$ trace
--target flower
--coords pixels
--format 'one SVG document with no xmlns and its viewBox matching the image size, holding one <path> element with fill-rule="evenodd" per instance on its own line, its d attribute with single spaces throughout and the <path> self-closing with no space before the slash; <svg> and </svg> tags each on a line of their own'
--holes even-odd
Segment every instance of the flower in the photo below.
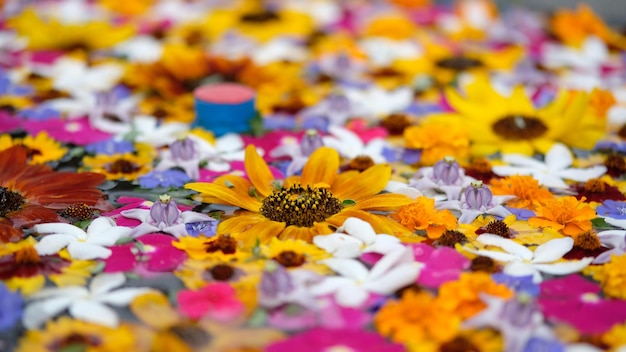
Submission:
<svg viewBox="0 0 626 352">
<path fill-rule="evenodd" d="M 337 258 L 357 258 L 363 253 L 378 253 L 383 255 L 395 250 L 402 248 L 402 245 L 397 237 L 385 234 L 377 234 L 369 223 L 354 217 L 352 217 L 345 220 L 335 233 L 327 235 L 318 235 L 313 238 L 313 243 L 317 246 L 323 249 Z"/>
<path fill-rule="evenodd" d="M 191 178 L 183 171 L 175 169 L 171 169 L 162 171 L 153 170 L 146 174 L 139 177 L 138 180 L 140 187 L 150 189 L 160 187 L 170 188 L 171 187 L 178 188 L 191 181 Z"/>
<path fill-rule="evenodd" d="M 441 305 L 444 309 L 450 312 L 454 312 L 459 315 L 464 319 L 472 317 L 488 306 L 480 297 L 484 294 L 500 297 L 504 299 L 508 299 L 513 297 L 513 292 L 503 284 L 499 284 L 492 280 L 488 273 L 480 272 L 473 272 L 471 273 L 462 273 L 458 280 L 445 282 L 439 288 L 439 294 L 437 298 L 437 304 Z"/>
<path fill-rule="evenodd" d="M 377 334 L 372 332 L 348 329 L 340 329 L 321 327 L 317 327 L 292 336 L 282 341 L 275 342 L 268 345 L 265 350 L 268 352 L 283 352 L 296 350 L 304 352 L 330 351 L 336 349 L 345 349 L 357 351 L 380 351 L 399 352 L 404 351 L 403 345 L 389 343 L 383 338 Z"/>
<path fill-rule="evenodd" d="M 514 175 L 499 179 L 491 179 L 491 189 L 494 195 L 514 195 L 517 197 L 506 202 L 507 205 L 516 208 L 526 208 L 532 210 L 534 210 L 542 203 L 555 197 L 550 191 L 540 186 L 537 180 L 530 176 Z"/>
<path fill-rule="evenodd" d="M 454 249 L 446 247 L 442 247 L 436 249 L 426 244 L 420 243 L 410 245 L 413 251 L 415 260 L 425 265 L 420 272 L 417 281 L 418 284 L 428 287 L 438 287 L 445 282 L 457 280 L 464 269 L 468 269 L 470 265 L 470 261 Z"/>
<path fill-rule="evenodd" d="M 0 242 L 15 241 L 21 237 L 21 227 L 27 227 L 42 222 L 53 222 L 58 220 L 57 210 L 61 210 L 69 205 L 83 203 L 89 206 L 93 206 L 101 200 L 102 192 L 95 188 L 104 181 L 104 176 L 94 173 L 84 173 L 56 172 L 46 165 L 27 165 L 27 151 L 18 145 L 0 152 L 0 192 L 1 196 L 0 207 Z"/>
<path fill-rule="evenodd" d="M 547 187 L 559 188 L 564 189 L 569 187 L 562 179 L 566 179 L 583 182 L 602 176 L 608 170 L 604 165 L 597 165 L 586 169 L 574 168 L 570 168 L 573 162 L 572 154 L 566 146 L 560 143 L 555 143 L 545 155 L 545 163 L 520 154 L 504 154 L 502 160 L 510 164 L 520 166 L 496 166 L 492 167 L 494 173 L 500 176 L 523 175 L 530 175 L 538 181 L 540 185 Z"/>
<path fill-rule="evenodd" d="M 0 332 L 3 332 L 13 327 L 17 321 L 21 319 L 23 307 L 23 301 L 22 296 L 18 293 L 9 291 L 4 283 L 0 282 Z"/>
<path fill-rule="evenodd" d="M 333 293 L 337 303 L 342 306 L 349 307 L 360 307 L 365 303 L 371 293 L 387 295 L 415 281 L 423 265 L 414 261 L 411 249 L 405 248 L 386 254 L 369 270 L 359 261 L 353 259 L 335 258 L 326 259 L 321 262 L 340 275 L 323 277 L 322 282 L 312 285 L 309 289 L 316 297 Z"/>
<path fill-rule="evenodd" d="M 323 145 L 337 150 L 341 156 L 350 160 L 358 157 L 367 156 L 375 163 L 382 163 L 387 161 L 383 154 L 384 148 L 390 148 L 389 142 L 382 138 L 375 138 L 367 142 L 367 144 L 354 132 L 346 128 L 334 125 L 332 125 L 327 128 L 330 135 L 322 137 Z"/>
<path fill-rule="evenodd" d="M 309 156 L 318 148 L 324 145 L 322 137 L 316 129 L 307 129 L 305 133 L 301 138 L 299 144 L 294 136 L 286 136 L 280 139 L 281 143 L 280 145 L 272 149 L 269 154 L 272 158 L 290 157 L 291 161 L 287 167 L 285 173 L 287 176 L 291 176 L 301 171 L 308 160 Z"/>
<path fill-rule="evenodd" d="M 168 235 L 160 234 L 145 234 L 130 243 L 110 246 L 111 254 L 105 261 L 105 265 L 104 272 L 109 273 L 124 271 L 130 271 L 147 276 L 155 272 L 166 272 L 174 270 L 187 259 L 187 255 L 182 251 L 174 247 L 175 239 Z"/>
<path fill-rule="evenodd" d="M 596 206 L 596 211 L 598 215 L 604 217 L 605 219 L 626 220 L 626 202 L 622 201 L 609 200 L 605 200 L 597 208 Z"/>
<path fill-rule="evenodd" d="M 542 281 L 541 273 L 545 273 L 553 275 L 564 275 L 581 271 L 593 261 L 593 257 L 588 257 L 578 261 L 556 262 L 564 255 L 570 251 L 574 245 L 574 240 L 568 237 L 553 239 L 540 245 L 533 251 L 526 247 L 521 245 L 514 241 L 497 235 L 489 234 L 483 234 L 477 237 L 477 242 L 487 246 L 495 246 L 505 250 L 506 253 L 482 249 L 476 250 L 465 247 L 466 250 L 477 255 L 485 256 L 495 260 L 507 263 L 503 270 L 504 273 L 515 276 L 522 276 L 533 275 L 533 281 L 537 283 Z"/>
<path fill-rule="evenodd" d="M 29 297 L 29 302 L 25 308 L 22 322 L 27 329 L 35 329 L 67 308 L 70 315 L 78 319 L 112 328 L 119 326 L 119 319 L 116 312 L 105 305 L 124 306 L 130 303 L 135 297 L 152 290 L 148 288 L 137 288 L 131 287 L 115 289 L 124 285 L 126 279 L 123 273 L 108 274 L 97 274 L 91 281 L 88 288 L 81 286 L 72 286 L 61 288 L 47 288 L 39 291 Z"/>
<path fill-rule="evenodd" d="M 189 290 L 183 290 L 178 293 L 177 298 L 180 311 L 187 316 L 193 319 L 198 319 L 205 317 L 222 321 L 228 321 L 234 319 L 243 312 L 244 306 L 236 297 L 234 289 L 227 283 L 218 282 L 208 284 L 199 290 L 195 291 Z"/>
<path fill-rule="evenodd" d="M 392 341 L 410 345 L 428 342 L 445 342 L 450 340 L 455 336 L 461 325 L 461 317 L 454 311 L 450 311 L 427 291 L 415 292 L 409 290 L 398 300 L 388 300 L 377 313 L 374 319 L 375 328 L 384 336 L 390 337 Z"/>
<path fill-rule="evenodd" d="M 418 125 L 407 127 L 403 133 L 406 148 L 415 149 L 420 149 L 422 153 L 420 161 L 420 165 L 433 165 L 440 160 L 447 156 L 452 157 L 458 160 L 464 160 L 468 157 L 469 149 L 469 137 L 464 128 L 456 124 L 434 121 L 433 122 L 425 121 Z"/>
<path fill-rule="evenodd" d="M 257 238 L 264 244 L 274 237 L 281 239 L 293 238 L 311 241 L 314 235 L 333 232 L 329 226 L 339 227 L 347 217 L 358 217 L 373 224 L 376 231 L 394 234 L 406 233 L 405 229 L 383 216 L 370 213 L 369 210 L 389 210 L 410 202 L 407 196 L 395 194 L 378 194 L 385 186 L 391 175 L 391 168 L 387 165 L 375 165 L 361 173 L 350 171 L 337 175 L 339 164 L 339 156 L 333 149 L 325 147 L 318 148 L 310 157 L 302 172 L 302 176 L 294 176 L 283 183 L 282 187 L 276 187 L 273 176 L 264 160 L 257 154 L 254 146 L 248 146 L 246 150 L 245 165 L 249 180 L 236 176 L 223 176 L 212 183 L 190 183 L 184 187 L 200 192 L 201 199 L 205 202 L 232 205 L 245 209 L 234 216 L 221 221 L 217 229 L 217 234 L 230 233 L 240 233 L 249 244 Z M 286 208 L 283 201 L 293 202 Z M 346 201 L 351 204 L 341 205 Z"/>
<path fill-rule="evenodd" d="M 607 230 L 596 233 L 600 242 L 603 248 L 609 248 L 609 250 L 604 251 L 595 258 L 592 264 L 603 264 L 609 261 L 613 255 L 621 255 L 625 253 L 626 249 L 626 231 L 622 230 Z"/>
<path fill-rule="evenodd" d="M 506 154 L 515 153 L 525 155 L 531 155 L 535 152 L 546 153 L 555 142 L 576 131 L 577 123 L 582 117 L 586 109 L 588 98 L 585 93 L 577 93 L 570 101 L 571 95 L 566 92 L 562 92 L 549 104 L 540 108 L 535 108 L 532 102 L 526 94 L 522 86 L 515 87 L 510 96 L 504 96 L 499 93 L 490 85 L 482 80 L 476 80 L 465 88 L 465 97 L 452 89 L 446 89 L 446 95 L 447 101 L 458 114 L 432 115 L 427 119 L 436 120 L 445 120 L 465 127 L 471 142 L 471 154 L 475 156 L 484 156 L 499 152 Z M 588 141 L 577 141 L 581 144 L 589 144 L 588 148 L 594 147 L 595 140 Z"/>
<path fill-rule="evenodd" d="M 427 197 L 420 196 L 411 204 L 401 206 L 397 211 L 391 214 L 391 218 L 395 219 L 401 224 L 414 231 L 424 231 L 429 239 L 437 239 L 447 230 L 456 229 L 457 224 L 456 217 L 448 210 L 437 210 L 435 207 L 435 200 Z"/>
<path fill-rule="evenodd" d="M 469 187 L 465 188 L 465 192 L 462 193 L 460 200 L 449 200 L 440 202 L 436 205 L 440 209 L 445 209 L 452 210 L 456 212 L 460 212 L 459 223 L 471 223 L 477 216 L 487 214 L 503 218 L 511 215 L 510 211 L 500 204 L 502 204 L 515 196 L 494 196 L 489 188 L 480 181 L 472 181 Z"/>
<path fill-rule="evenodd" d="M 90 123 L 87 118 L 80 118 L 68 120 L 64 119 L 54 118 L 43 121 L 25 121 L 23 124 L 23 129 L 32 135 L 36 135 L 42 132 L 46 132 L 53 138 L 58 141 L 68 143 L 73 143 L 79 145 L 84 145 L 100 141 L 111 139 L 111 134 L 101 132 L 91 127 Z"/>
<path fill-rule="evenodd" d="M 550 199 L 546 201 L 536 209 L 536 216 L 529 219 L 528 222 L 531 226 L 540 227 L 548 227 L 559 231 L 567 236 L 575 237 L 592 229 L 591 219 L 596 218 L 596 212 L 588 204 L 584 203 L 584 198 L 579 200 L 572 196 Z"/>
<path fill-rule="evenodd" d="M 99 173 L 105 176 L 109 180 L 127 180 L 132 181 L 139 177 L 148 173 L 152 167 L 150 156 L 145 153 L 142 155 L 137 155 L 130 153 L 122 153 L 124 154 L 104 155 L 98 155 L 94 157 L 86 156 L 83 159 L 83 169 Z"/>
<path fill-rule="evenodd" d="M 61 143 L 49 137 L 45 131 L 43 131 L 38 133 L 35 137 L 29 135 L 23 138 L 11 140 L 11 138 L 7 135 L 0 136 L 0 150 L 6 149 L 14 145 L 21 145 L 27 152 L 29 164 L 42 164 L 53 161 L 57 161 L 65 155 L 68 149 L 61 146 Z M 3 137 L 8 137 L 6 141 L 6 144 Z"/>
<path fill-rule="evenodd" d="M 56 254 L 63 248 L 67 247 L 69 254 L 72 258 L 86 260 L 100 258 L 108 258 L 111 254 L 111 250 L 107 248 L 115 244 L 117 240 L 130 234 L 131 230 L 130 228 L 115 226 L 114 221 L 106 217 L 99 217 L 91 222 L 86 232 L 76 226 L 64 223 L 48 223 L 35 225 L 33 228 L 35 232 L 45 235 L 35 247 L 40 255 L 45 255 Z"/>
<path fill-rule="evenodd" d="M 606 296 L 618 298 L 622 299 L 626 299 L 626 294 L 624 289 L 625 275 L 623 269 L 626 262 L 626 254 L 619 255 L 613 255 L 608 263 L 604 264 L 601 270 L 601 278 L 600 283 L 603 291 Z"/>
<path fill-rule="evenodd" d="M 19 342 L 16 352 L 48 351 L 54 349 L 80 348 L 104 351 L 122 350 L 127 351 L 137 350 L 139 344 L 134 335 L 133 331 L 129 326 L 125 325 L 114 328 L 72 319 L 68 317 L 62 317 L 55 321 L 48 321 L 42 330 L 29 330 Z"/>
<path fill-rule="evenodd" d="M 214 234 L 217 221 L 207 215 L 191 211 L 187 211 L 181 212 L 178 208 L 176 202 L 168 195 L 160 195 L 158 201 L 153 203 L 149 210 L 143 209 L 131 209 L 125 210 L 120 213 L 123 217 L 140 220 L 141 224 L 132 230 L 129 236 L 136 237 L 149 233 L 162 231 L 173 235 L 177 238 L 188 235 L 198 235 L 193 233 L 193 224 L 202 223 L 209 226 L 202 226 L 205 235 Z"/>
<path fill-rule="evenodd" d="M 446 156 L 438 161 L 431 167 L 422 167 L 413 175 L 409 181 L 409 186 L 417 189 L 425 195 L 436 199 L 441 196 L 442 191 L 448 200 L 458 200 L 463 189 L 471 184 L 474 178 L 466 176 L 464 171 L 454 157 Z"/>
</svg>

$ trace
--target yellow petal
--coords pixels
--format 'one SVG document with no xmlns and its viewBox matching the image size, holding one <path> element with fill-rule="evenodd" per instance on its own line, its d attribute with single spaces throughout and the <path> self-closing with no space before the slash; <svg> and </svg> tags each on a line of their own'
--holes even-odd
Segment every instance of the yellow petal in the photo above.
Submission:
<svg viewBox="0 0 626 352">
<path fill-rule="evenodd" d="M 283 231 L 285 229 L 286 223 L 282 222 L 278 222 L 267 219 L 254 225 L 246 231 L 240 234 L 237 238 L 243 241 L 246 246 L 255 245 L 257 238 L 261 244 L 268 244 L 272 238 L 278 237 Z"/>
<path fill-rule="evenodd" d="M 261 201 L 255 198 L 231 188 L 215 184 L 199 182 L 194 183 L 189 183 L 185 185 L 185 188 L 194 190 L 206 196 L 213 197 L 220 200 L 219 204 L 223 204 L 237 206 L 254 212 L 258 212 L 261 206 Z"/>
<path fill-rule="evenodd" d="M 391 176 L 392 171 L 390 165 L 379 164 L 371 167 L 354 177 L 353 178 L 349 185 L 339 188 L 334 185 L 331 187 L 332 194 L 340 199 L 347 199 L 358 200 L 372 195 L 377 194 L 383 190 L 387 184 Z"/>
<path fill-rule="evenodd" d="M 301 181 L 303 185 L 310 185 L 312 186 L 317 183 L 324 183 L 332 185 L 337 175 L 340 160 L 337 151 L 328 147 L 320 147 L 310 155 L 309 159 L 303 169 L 302 174 Z"/>
<path fill-rule="evenodd" d="M 263 197 L 269 196 L 273 190 L 272 183 L 274 178 L 269 168 L 263 158 L 259 156 L 254 145 L 248 145 L 245 152 L 245 160 L 244 162 L 247 175 L 253 185 L 259 194 Z"/>
<path fill-rule="evenodd" d="M 409 204 L 415 201 L 405 195 L 392 193 L 386 193 L 382 194 L 374 195 L 358 201 L 353 207 L 355 209 L 366 210 L 370 210 L 387 211 L 394 210 L 399 207 L 405 205 Z"/>
</svg>

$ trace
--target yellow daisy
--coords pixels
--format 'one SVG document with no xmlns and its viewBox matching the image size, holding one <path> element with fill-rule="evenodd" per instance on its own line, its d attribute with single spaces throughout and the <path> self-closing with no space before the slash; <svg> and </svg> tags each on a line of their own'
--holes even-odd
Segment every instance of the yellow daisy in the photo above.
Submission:
<svg viewBox="0 0 626 352">
<path fill-rule="evenodd" d="M 391 211 L 414 200 L 399 194 L 379 194 L 385 187 L 391 176 L 391 166 L 382 164 L 376 165 L 362 172 L 350 171 L 338 174 L 340 158 L 336 150 L 326 147 L 318 148 L 310 157 L 303 169 L 302 176 L 294 176 L 286 180 L 282 186 L 278 185 L 265 161 L 258 155 L 254 146 L 249 145 L 245 153 L 245 168 L 249 179 L 237 176 L 228 175 L 220 177 L 213 183 L 188 183 L 185 187 L 201 193 L 199 197 L 203 202 L 232 205 L 242 208 L 235 215 L 220 222 L 217 229 L 217 234 L 230 233 L 241 233 L 237 236 L 246 243 L 254 243 L 257 239 L 262 243 L 268 243 L 274 237 L 281 239 L 299 239 L 311 242 L 314 235 L 332 233 L 349 217 L 357 217 L 370 223 L 378 233 L 399 234 L 411 233 L 406 228 L 383 215 L 375 214 L 369 211 Z"/>
<path fill-rule="evenodd" d="M 332 271 L 325 266 L 317 263 L 318 261 L 332 257 L 329 253 L 318 247 L 305 241 L 289 239 L 282 241 L 273 237 L 267 245 L 261 245 L 261 254 L 265 257 L 276 261 L 287 268 L 303 268 L 323 274 L 328 274 Z"/>
<path fill-rule="evenodd" d="M 143 152 L 139 150 L 138 154 L 127 153 L 110 155 L 85 156 L 83 159 L 83 168 L 79 171 L 88 171 L 100 173 L 106 176 L 110 180 L 126 180 L 131 181 L 149 172 L 152 168 L 153 157 L 147 150 Z M 141 149 L 138 145 L 136 149 Z"/>
<path fill-rule="evenodd" d="M 20 138 L 12 139 L 10 135 L 0 135 L 0 151 L 7 149 L 15 145 L 21 145 L 26 148 L 29 160 L 29 164 L 43 164 L 47 162 L 60 160 L 65 155 L 68 149 L 62 146 L 61 143 L 53 139 L 44 130 L 35 136 L 29 135 L 24 138 Z"/>
<path fill-rule="evenodd" d="M 470 151 L 473 156 L 486 156 L 497 152 L 530 155 L 536 152 L 546 153 L 557 140 L 564 142 L 572 135 L 585 136 L 578 133 L 580 122 L 587 108 L 588 95 L 582 92 L 573 94 L 561 91 L 553 102 L 541 108 L 535 108 L 531 100 L 526 94 L 522 86 L 516 86 L 510 96 L 501 95 L 485 81 L 477 80 L 466 87 L 465 96 L 452 89 L 446 91 L 447 102 L 458 112 L 456 113 L 430 115 L 427 119 L 457 123 L 467 129 L 471 142 Z M 597 141 L 579 141 L 584 144 L 592 144 Z"/>
</svg>

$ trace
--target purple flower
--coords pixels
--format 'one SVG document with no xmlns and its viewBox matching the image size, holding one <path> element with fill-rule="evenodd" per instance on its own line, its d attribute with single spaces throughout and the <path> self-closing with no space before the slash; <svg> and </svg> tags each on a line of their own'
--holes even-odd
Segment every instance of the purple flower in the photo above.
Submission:
<svg viewBox="0 0 626 352">
<path fill-rule="evenodd" d="M 547 339 L 536 337 L 532 337 L 528 342 L 524 348 L 523 352 L 534 352 L 538 351 L 547 352 L 565 352 L 565 346 L 557 340 L 553 339 Z"/>
<path fill-rule="evenodd" d="M 112 138 L 108 140 L 98 142 L 87 145 L 85 149 L 88 153 L 95 154 L 102 154 L 109 155 L 127 153 L 136 151 L 132 142 L 124 140 L 116 140 Z"/>
<path fill-rule="evenodd" d="M 18 116 L 27 120 L 38 121 L 44 121 L 54 119 L 59 119 L 61 116 L 60 112 L 54 109 L 43 106 L 29 109 L 24 109 L 19 112 Z"/>
<path fill-rule="evenodd" d="M 490 207 L 493 196 L 489 188 L 484 185 L 481 181 L 473 181 L 469 187 L 465 191 L 465 202 L 469 209 L 478 210 L 484 210 Z"/>
<path fill-rule="evenodd" d="M 626 154 L 626 143 L 622 142 L 604 141 L 600 141 L 595 145 L 594 150 L 595 151 L 611 152 L 615 152 L 623 154 Z"/>
<path fill-rule="evenodd" d="M 411 244 L 416 261 L 424 263 L 424 266 L 420 272 L 417 281 L 420 284 L 429 287 L 438 287 L 445 282 L 457 280 L 463 270 L 469 268 L 470 262 L 468 259 L 452 248 L 444 247 L 436 249 L 426 244 Z"/>
<path fill-rule="evenodd" d="M 315 328 L 300 334 L 294 335 L 285 340 L 273 343 L 267 347 L 266 352 L 289 352 L 293 351 L 306 352 L 330 351 L 334 348 L 356 351 L 377 351 L 396 352 L 405 351 L 404 346 L 388 342 L 385 338 L 376 333 L 367 331 L 344 329 L 333 329 L 321 328 Z"/>
<path fill-rule="evenodd" d="M 547 319 L 566 322 L 576 328 L 582 333 L 593 334 L 601 334 L 607 331 L 614 325 L 626 321 L 626 301 L 602 298 L 600 294 L 601 289 L 598 284 L 587 280 L 579 275 L 570 275 L 561 278 L 544 281 L 541 285 L 541 293 L 538 300 Z"/>
<path fill-rule="evenodd" d="M 169 148 L 171 152 L 173 158 L 184 161 L 193 160 L 196 156 L 196 150 L 194 141 L 188 138 L 177 140 L 170 144 Z"/>
<path fill-rule="evenodd" d="M 518 277 L 509 275 L 502 273 L 496 273 L 492 275 L 492 278 L 495 282 L 506 285 L 508 287 L 518 293 L 524 293 L 530 296 L 535 297 L 539 295 L 540 291 L 540 287 L 534 283 L 532 275 Z"/>
<path fill-rule="evenodd" d="M 510 212 L 515 215 L 518 220 L 527 220 L 532 217 L 536 215 L 534 211 L 522 208 L 520 208 L 504 207 Z"/>
<path fill-rule="evenodd" d="M 443 185 L 454 185 L 461 176 L 460 170 L 460 166 L 457 161 L 453 158 L 449 157 L 445 157 L 444 159 L 439 161 L 434 165 L 433 169 L 432 178 L 437 182 Z"/>
<path fill-rule="evenodd" d="M 189 182 L 191 179 L 186 173 L 180 170 L 176 169 L 168 169 L 170 170 L 158 171 L 152 171 L 147 174 L 142 176 L 138 178 L 139 184 L 143 188 L 151 189 L 158 187 L 181 187 L 185 184 Z"/>
<path fill-rule="evenodd" d="M 421 149 L 414 149 L 404 148 L 402 151 L 400 159 L 405 163 L 411 165 L 409 164 L 414 164 L 420 161 L 422 152 Z"/>
<path fill-rule="evenodd" d="M 318 130 L 310 129 L 302 136 L 300 143 L 300 148 L 303 156 L 309 156 L 316 150 L 320 147 L 324 145 L 321 135 L 316 131 Z"/>
<path fill-rule="evenodd" d="M 21 318 L 23 307 L 23 299 L 19 293 L 10 291 L 1 281 L 0 284 L 0 333 L 13 327 L 17 321 Z"/>
<path fill-rule="evenodd" d="M 622 201 L 606 200 L 596 208 L 596 211 L 599 216 L 603 216 L 612 218 L 617 219 L 626 219 L 626 202 Z"/>
<path fill-rule="evenodd" d="M 0 96 L 14 95 L 15 96 L 23 96 L 32 93 L 33 90 L 32 87 L 20 85 L 15 84 L 1 68 L 0 71 Z"/>
</svg>

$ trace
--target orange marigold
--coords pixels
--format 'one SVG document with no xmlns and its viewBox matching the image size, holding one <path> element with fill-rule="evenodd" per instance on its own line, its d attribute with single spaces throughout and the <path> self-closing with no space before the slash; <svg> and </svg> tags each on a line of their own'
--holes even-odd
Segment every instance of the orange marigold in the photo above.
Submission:
<svg viewBox="0 0 626 352">
<path fill-rule="evenodd" d="M 448 310 L 459 314 L 464 319 L 470 318 L 484 309 L 486 305 L 480 297 L 482 293 L 507 299 L 513 297 L 514 293 L 506 285 L 496 283 L 487 272 L 467 272 L 462 274 L 458 280 L 446 282 L 440 286 L 437 302 Z"/>
<path fill-rule="evenodd" d="M 425 291 L 418 292 L 407 290 L 399 301 L 389 301 L 379 310 L 374 319 L 375 328 L 383 335 L 390 337 L 394 341 L 406 344 L 418 344 L 426 341 L 443 342 L 451 340 L 457 333 L 460 327 L 461 317 L 446 309 L 429 293 Z"/>
<path fill-rule="evenodd" d="M 396 212 L 392 213 L 391 217 L 396 220 L 409 229 L 416 231 L 425 231 L 428 237 L 432 239 L 437 239 L 447 230 L 452 230 L 457 228 L 457 218 L 448 210 L 439 210 L 435 208 L 435 203 L 434 199 L 426 197 L 418 197 L 415 202 L 409 204 L 398 208 Z"/>
<path fill-rule="evenodd" d="M 438 161 L 447 156 L 451 156 L 460 161 L 465 160 L 469 154 L 469 137 L 466 130 L 458 125 L 434 121 L 430 121 L 417 126 L 413 126 L 407 127 L 404 132 L 405 147 L 415 149 L 421 149 L 422 153 L 421 156 L 420 164 L 425 165 L 433 165 Z"/>
<path fill-rule="evenodd" d="M 547 227 L 558 231 L 567 236 L 576 237 L 591 230 L 592 226 L 591 219 L 596 218 L 596 211 L 584 201 L 587 199 L 583 197 L 579 200 L 572 196 L 567 197 L 557 198 L 547 201 L 536 208 L 536 216 L 528 220 L 529 225 L 536 227 Z"/>
<path fill-rule="evenodd" d="M 526 208 L 534 211 L 538 206 L 544 202 L 554 198 L 553 194 L 548 190 L 540 186 L 537 180 L 530 176 L 515 175 L 499 179 L 491 179 L 491 190 L 494 195 L 514 195 L 517 197 L 506 202 L 506 204 L 512 207 L 519 208 Z"/>
<path fill-rule="evenodd" d="M 626 255 L 622 254 L 623 255 L 615 255 L 611 256 L 611 260 L 602 267 L 601 278 L 600 282 L 605 295 L 620 299 L 626 299 L 626 272 L 623 271 L 626 266 Z"/>
</svg>

